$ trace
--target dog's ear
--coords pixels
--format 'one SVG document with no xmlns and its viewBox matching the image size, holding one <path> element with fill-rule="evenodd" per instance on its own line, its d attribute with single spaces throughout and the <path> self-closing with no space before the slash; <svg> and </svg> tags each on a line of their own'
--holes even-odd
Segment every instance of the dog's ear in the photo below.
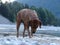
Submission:
<svg viewBox="0 0 60 45">
<path fill-rule="evenodd" d="M 40 21 L 42 20 L 38 20 L 38 24 L 41 29 L 42 22 Z"/>
</svg>

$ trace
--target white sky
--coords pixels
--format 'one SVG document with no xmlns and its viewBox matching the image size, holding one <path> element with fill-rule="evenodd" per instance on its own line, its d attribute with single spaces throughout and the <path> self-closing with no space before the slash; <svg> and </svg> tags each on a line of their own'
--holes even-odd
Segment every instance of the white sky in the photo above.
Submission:
<svg viewBox="0 0 60 45">
<path fill-rule="evenodd" d="M 8 3 L 11 2 L 16 1 L 14 0 L 0 0 L 4 3 L 7 1 Z"/>
</svg>

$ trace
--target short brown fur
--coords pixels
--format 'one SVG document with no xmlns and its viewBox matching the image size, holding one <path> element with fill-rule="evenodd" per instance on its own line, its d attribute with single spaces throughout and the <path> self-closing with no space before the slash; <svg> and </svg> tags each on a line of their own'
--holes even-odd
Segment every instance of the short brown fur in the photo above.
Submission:
<svg viewBox="0 0 60 45">
<path fill-rule="evenodd" d="M 19 27 L 22 21 L 24 24 L 24 26 L 23 37 L 25 36 L 25 30 L 29 31 L 28 32 L 29 37 L 33 36 L 33 32 L 34 34 L 36 32 L 36 28 L 39 26 L 41 29 L 41 21 L 39 19 L 35 10 L 25 9 L 20 10 L 17 14 L 17 38 L 19 35 Z M 30 34 L 29 27 L 30 25 L 31 27 L 31 32 Z"/>
</svg>

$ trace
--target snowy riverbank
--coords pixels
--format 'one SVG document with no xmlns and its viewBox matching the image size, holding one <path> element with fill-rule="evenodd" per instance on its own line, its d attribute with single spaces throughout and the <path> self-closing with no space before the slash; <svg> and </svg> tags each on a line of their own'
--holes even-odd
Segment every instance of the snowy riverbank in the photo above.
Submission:
<svg viewBox="0 0 60 45">
<path fill-rule="evenodd" d="M 23 25 L 21 25 L 20 30 L 20 37 L 18 39 L 16 36 L 16 25 L 12 25 L 0 24 L 0 45 L 60 45 L 60 37 L 57 37 L 60 36 L 59 33 L 60 35 L 60 27 L 50 26 L 42 26 L 42 28 L 37 28 L 37 30 L 33 37 L 31 38 L 27 37 L 23 38 L 21 34 L 22 33 L 24 28 Z M 5 35 L 8 34 L 7 36 Z M 23 27 L 23 28 L 22 29 L 22 27 Z M 58 36 L 56 36 L 56 35 L 57 35 Z"/>
<path fill-rule="evenodd" d="M 52 26 L 42 26 L 41 28 L 37 28 L 36 34 L 46 34 L 50 35 L 59 36 L 60 38 L 60 27 Z M 14 25 L 4 24 L 0 24 L 0 34 L 3 33 L 11 34 L 15 33 L 16 35 L 16 25 L 12 24 Z M 22 33 L 24 29 L 24 25 L 22 23 L 19 30 L 20 33 Z M 23 28 L 22 29 L 22 27 L 23 27 Z M 31 29 L 31 28 L 30 27 L 30 29 Z"/>
<path fill-rule="evenodd" d="M 14 36 L 1 37 L 0 38 L 0 45 L 60 45 L 60 38 L 58 37 L 46 36 L 44 35 L 43 37 L 39 36 L 33 36 L 32 38 L 26 37 L 24 38 L 20 36 L 19 38 L 18 38 Z"/>
</svg>

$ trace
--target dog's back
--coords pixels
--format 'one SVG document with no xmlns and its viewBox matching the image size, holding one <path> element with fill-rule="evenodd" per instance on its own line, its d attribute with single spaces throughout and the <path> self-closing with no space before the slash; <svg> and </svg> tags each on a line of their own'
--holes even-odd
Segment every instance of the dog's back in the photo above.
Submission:
<svg viewBox="0 0 60 45">
<path fill-rule="evenodd" d="M 19 18 L 21 18 L 21 20 L 26 21 L 28 21 L 36 19 L 38 20 L 38 18 L 37 14 L 35 10 L 25 9 L 23 9 L 19 11 L 18 14 Z"/>
</svg>

